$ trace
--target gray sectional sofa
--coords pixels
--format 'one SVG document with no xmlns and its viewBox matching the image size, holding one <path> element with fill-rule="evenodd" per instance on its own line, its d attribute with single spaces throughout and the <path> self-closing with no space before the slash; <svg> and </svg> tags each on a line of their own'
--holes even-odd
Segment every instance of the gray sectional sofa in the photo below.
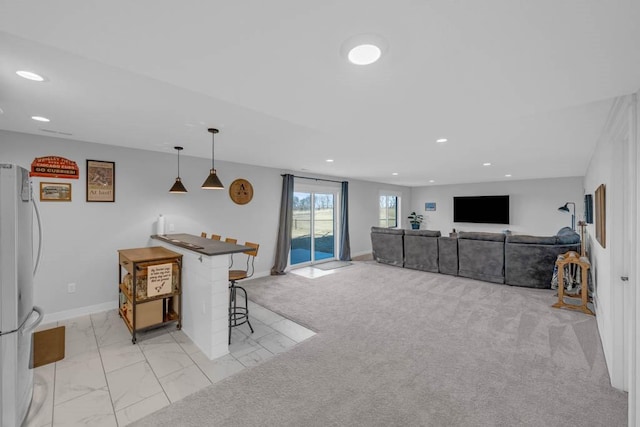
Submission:
<svg viewBox="0 0 640 427">
<path fill-rule="evenodd" d="M 519 286 L 537 288 L 548 288 L 553 275 L 553 270 L 548 267 L 554 265 L 558 255 L 571 250 L 580 251 L 580 242 L 579 235 L 570 228 L 566 227 L 558 232 L 556 236 L 543 237 L 520 235 L 510 235 L 506 237 L 505 250 L 505 279 L 508 284 Z"/>
<path fill-rule="evenodd" d="M 459 276 L 496 283 L 535 288 L 550 288 L 556 256 L 570 250 L 579 251 L 580 236 L 568 227 L 560 230 L 557 235 L 548 237 L 517 235 L 507 235 L 503 233 L 459 232 L 457 238 L 440 236 L 440 231 L 391 229 L 372 227 L 371 232 L 373 255 L 376 261 L 392 265 L 426 271 Z"/>
<path fill-rule="evenodd" d="M 373 256 L 378 262 L 403 267 L 404 265 L 404 236 L 405 230 L 401 229 L 392 229 L 377 227 L 372 227 L 371 238 L 372 242 Z"/>
<path fill-rule="evenodd" d="M 440 231 L 420 230 L 405 230 L 404 239 L 404 267 L 418 270 L 434 272 L 439 272 L 438 261 L 438 239 L 441 235 Z"/>
</svg>

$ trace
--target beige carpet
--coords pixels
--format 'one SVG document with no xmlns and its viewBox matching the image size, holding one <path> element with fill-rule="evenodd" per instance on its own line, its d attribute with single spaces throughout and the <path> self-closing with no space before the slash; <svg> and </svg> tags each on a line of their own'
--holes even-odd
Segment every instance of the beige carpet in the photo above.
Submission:
<svg viewBox="0 0 640 427">
<path fill-rule="evenodd" d="M 553 291 L 518 288 L 358 261 L 327 276 L 309 280 L 294 274 L 263 278 L 244 283 L 252 300 L 318 332 L 316 336 L 256 367 L 244 371 L 145 418 L 138 426 L 339 426 L 626 426 L 627 395 L 610 387 L 595 318 L 580 313 L 550 308 L 555 299 Z"/>
</svg>

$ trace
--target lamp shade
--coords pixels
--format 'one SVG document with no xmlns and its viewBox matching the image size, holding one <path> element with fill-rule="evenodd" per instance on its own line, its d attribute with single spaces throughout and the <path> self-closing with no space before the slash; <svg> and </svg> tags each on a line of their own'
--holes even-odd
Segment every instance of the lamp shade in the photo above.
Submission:
<svg viewBox="0 0 640 427">
<path fill-rule="evenodd" d="M 224 189 L 224 187 L 220 180 L 217 176 L 216 171 L 215 169 L 211 169 L 209 175 L 205 181 L 202 185 L 202 189 Z"/>
<path fill-rule="evenodd" d="M 186 193 L 187 191 L 183 184 L 182 185 L 181 178 L 177 177 L 175 182 L 169 191 L 171 193 Z"/>
<path fill-rule="evenodd" d="M 570 212 L 570 210 L 568 206 L 568 203 L 565 203 L 564 205 L 558 208 L 559 211 L 568 212 Z"/>
<path fill-rule="evenodd" d="M 178 175 L 175 181 L 175 182 L 169 191 L 171 193 L 186 193 L 187 191 L 184 185 L 182 184 L 180 176 L 180 161 L 179 154 L 180 156 L 180 151 L 184 148 L 180 146 L 175 146 L 174 148 L 178 153 Z"/>
</svg>

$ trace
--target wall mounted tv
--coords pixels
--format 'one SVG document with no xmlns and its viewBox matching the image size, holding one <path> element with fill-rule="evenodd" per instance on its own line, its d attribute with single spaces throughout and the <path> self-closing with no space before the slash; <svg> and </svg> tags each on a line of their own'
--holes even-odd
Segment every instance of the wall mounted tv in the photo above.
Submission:
<svg viewBox="0 0 640 427">
<path fill-rule="evenodd" d="M 459 197 L 454 197 L 454 222 L 469 223 L 509 224 L 509 195 L 500 195 L 498 196 L 481 196 Z"/>
</svg>

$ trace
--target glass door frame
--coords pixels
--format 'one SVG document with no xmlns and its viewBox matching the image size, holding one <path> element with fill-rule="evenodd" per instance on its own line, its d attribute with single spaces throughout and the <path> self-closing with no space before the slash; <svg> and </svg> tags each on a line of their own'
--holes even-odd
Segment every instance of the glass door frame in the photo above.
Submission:
<svg viewBox="0 0 640 427">
<path fill-rule="evenodd" d="M 338 259 L 339 244 L 340 238 L 340 223 L 341 217 L 340 213 L 341 197 L 342 197 L 340 184 L 324 183 L 319 185 L 307 183 L 294 182 L 294 189 L 293 193 L 311 193 L 310 220 L 310 232 L 311 242 L 310 246 L 311 256 L 311 260 L 293 264 L 291 264 L 291 247 L 288 256 L 288 268 L 295 268 L 313 265 Z M 319 260 L 315 260 L 315 239 L 314 224 L 315 220 L 313 211 L 315 210 L 315 194 L 333 194 L 334 199 L 333 204 L 334 243 L 334 257 Z"/>
</svg>

